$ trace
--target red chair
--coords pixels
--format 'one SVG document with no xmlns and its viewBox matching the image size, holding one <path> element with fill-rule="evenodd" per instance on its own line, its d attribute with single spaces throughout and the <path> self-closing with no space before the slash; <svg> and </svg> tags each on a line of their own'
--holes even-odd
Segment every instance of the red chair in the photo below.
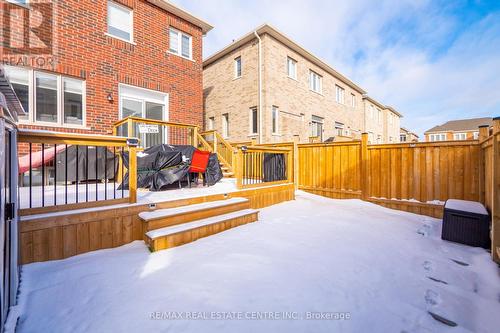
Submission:
<svg viewBox="0 0 500 333">
<path fill-rule="evenodd" d="M 193 154 L 191 161 L 191 165 L 189 169 L 189 174 L 193 174 L 205 173 L 208 165 L 210 154 L 210 152 L 206 151 L 201 151 L 197 149 L 196 149 Z M 190 180 L 190 175 L 188 175 L 188 180 Z M 190 183 L 189 186 L 191 186 Z M 196 179 L 197 181 L 197 176 Z"/>
</svg>

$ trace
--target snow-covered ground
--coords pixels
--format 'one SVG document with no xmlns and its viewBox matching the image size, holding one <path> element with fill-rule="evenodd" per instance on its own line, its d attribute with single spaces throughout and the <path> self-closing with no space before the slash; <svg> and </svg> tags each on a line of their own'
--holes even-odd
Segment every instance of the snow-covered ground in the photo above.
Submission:
<svg viewBox="0 0 500 333">
<path fill-rule="evenodd" d="M 114 249 L 98 251 L 59 261 L 23 266 L 20 294 L 18 332 L 338 332 L 498 332 L 500 327 L 500 271 L 485 250 L 442 241 L 440 237 L 440 220 L 388 209 L 357 200 L 334 200 L 299 192 L 295 201 L 283 203 L 261 210 L 260 221 L 217 234 L 180 247 L 151 254 L 141 241 Z M 429 311 L 455 323 L 457 327 L 450 327 L 432 318 Z"/>
</svg>

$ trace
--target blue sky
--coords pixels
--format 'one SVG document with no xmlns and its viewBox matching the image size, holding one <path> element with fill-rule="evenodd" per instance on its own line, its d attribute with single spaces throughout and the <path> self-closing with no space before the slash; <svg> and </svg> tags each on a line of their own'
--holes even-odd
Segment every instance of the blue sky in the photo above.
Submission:
<svg viewBox="0 0 500 333">
<path fill-rule="evenodd" d="M 427 129 L 451 119 L 468 118 L 487 116 L 500 116 L 500 0 L 480 1 L 394 0 L 287 0 L 260 0 L 246 1 L 224 0 L 176 0 L 172 1 L 215 26 L 204 39 L 204 57 L 210 55 L 263 23 L 269 23 L 363 87 L 372 96 L 381 102 L 394 107 L 403 114 L 402 125 L 421 134 Z"/>
</svg>

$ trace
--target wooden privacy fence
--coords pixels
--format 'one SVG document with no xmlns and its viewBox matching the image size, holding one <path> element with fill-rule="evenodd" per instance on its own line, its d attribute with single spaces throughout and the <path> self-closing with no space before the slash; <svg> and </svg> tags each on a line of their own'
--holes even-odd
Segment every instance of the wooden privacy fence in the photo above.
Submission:
<svg viewBox="0 0 500 333">
<path fill-rule="evenodd" d="M 500 136 L 499 119 L 495 119 L 494 134 L 489 136 L 488 127 L 480 128 L 480 140 L 369 145 L 367 133 L 362 135 L 362 140 L 346 142 L 298 144 L 298 188 L 319 195 L 341 199 L 358 198 L 390 208 L 442 218 L 444 201 L 451 198 L 483 202 L 491 213 L 493 220 L 492 234 L 494 259 L 498 260 L 500 241 L 500 224 L 499 220 L 500 202 L 500 163 L 498 143 Z"/>
</svg>

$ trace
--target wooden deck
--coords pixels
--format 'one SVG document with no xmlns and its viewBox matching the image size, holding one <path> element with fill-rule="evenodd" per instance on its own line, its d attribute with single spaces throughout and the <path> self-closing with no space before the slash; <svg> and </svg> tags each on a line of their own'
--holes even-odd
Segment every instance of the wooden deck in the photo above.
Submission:
<svg viewBox="0 0 500 333">
<path fill-rule="evenodd" d="M 148 203 L 141 203 L 131 204 L 127 203 L 118 205 L 58 212 L 45 214 L 31 215 L 21 217 L 19 225 L 20 233 L 20 264 L 62 259 L 91 251 L 115 247 L 129 243 L 135 240 L 143 240 L 145 234 L 144 225 L 137 214 L 152 210 Z M 157 202 L 154 209 L 160 209 L 185 206 L 200 203 L 239 197 L 248 198 L 250 208 L 256 209 L 295 199 L 294 183 L 249 189 L 237 190 L 233 192 L 210 195 L 194 196 L 177 200 Z"/>
</svg>

